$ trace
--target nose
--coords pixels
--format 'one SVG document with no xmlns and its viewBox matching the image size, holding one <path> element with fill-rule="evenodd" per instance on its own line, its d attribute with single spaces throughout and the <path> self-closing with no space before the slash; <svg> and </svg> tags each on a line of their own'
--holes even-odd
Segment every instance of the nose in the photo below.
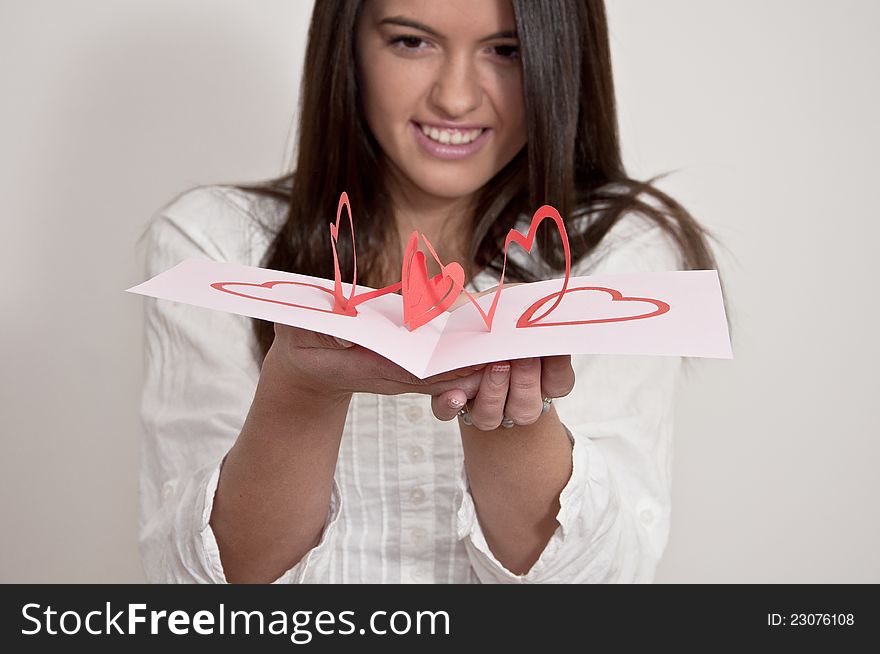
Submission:
<svg viewBox="0 0 880 654">
<path fill-rule="evenodd" d="M 465 56 L 448 58 L 438 72 L 430 94 L 430 100 L 436 109 L 450 119 L 454 119 L 465 116 L 479 107 L 483 93 L 478 77 L 478 73 L 471 59 Z"/>
</svg>

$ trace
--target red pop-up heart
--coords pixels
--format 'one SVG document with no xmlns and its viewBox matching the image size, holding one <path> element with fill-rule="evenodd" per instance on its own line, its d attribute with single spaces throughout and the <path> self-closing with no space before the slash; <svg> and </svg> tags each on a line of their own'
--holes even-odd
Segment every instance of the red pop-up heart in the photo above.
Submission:
<svg viewBox="0 0 880 654">
<path fill-rule="evenodd" d="M 401 286 L 400 282 L 385 287 L 356 295 L 357 271 L 357 262 L 353 219 L 348 194 L 343 191 L 338 204 L 336 222 L 330 224 L 331 243 L 334 265 L 334 283 L 332 291 L 317 285 L 304 282 L 282 281 L 270 281 L 260 284 L 244 282 L 217 282 L 210 285 L 213 289 L 241 297 L 303 309 L 355 317 L 357 313 L 356 306 L 364 302 L 397 291 Z M 314 288 L 329 294 L 333 297 L 332 308 L 329 309 L 267 298 L 233 290 L 229 287 L 254 287 L 272 290 L 279 285 L 290 285 Z M 347 209 L 352 241 L 353 270 L 351 290 L 347 298 L 342 289 L 341 273 L 336 245 L 339 237 L 339 229 L 343 206 Z"/>
<path fill-rule="evenodd" d="M 338 206 L 335 224 L 331 223 L 330 228 L 331 241 L 334 263 L 334 288 L 333 292 L 334 300 L 334 313 L 350 316 L 357 316 L 357 306 L 362 303 L 388 294 L 395 293 L 401 289 L 402 281 L 384 287 L 359 294 L 356 293 L 357 273 L 357 260 L 355 242 L 353 218 L 347 192 L 342 192 Z M 339 226 L 342 208 L 343 206 L 347 207 L 352 241 L 352 265 L 353 269 L 352 286 L 348 299 L 344 296 L 341 284 L 341 275 L 336 244 L 338 240 Z"/>
<path fill-rule="evenodd" d="M 449 309 L 463 290 L 464 278 L 464 271 L 461 265 L 455 262 L 446 266 L 442 263 L 428 240 L 424 239 L 427 247 L 441 267 L 441 273 L 428 279 L 425 254 L 418 249 L 419 232 L 414 231 L 410 238 L 403 258 L 401 285 L 404 324 L 412 331 L 432 320 Z"/>
<path fill-rule="evenodd" d="M 499 283 L 488 312 L 484 312 L 474 296 L 463 288 L 463 292 L 477 309 L 487 327 L 491 331 L 495 313 L 502 293 L 509 247 L 511 243 L 515 242 L 530 253 L 533 247 L 538 226 L 545 219 L 549 218 L 553 220 L 560 234 L 565 257 L 565 275 L 561 289 L 555 302 L 542 314 L 535 321 L 545 317 L 557 308 L 568 287 L 570 272 L 570 247 L 564 223 L 560 214 L 555 208 L 549 205 L 543 205 L 534 213 L 527 235 L 523 235 L 515 229 L 510 230 L 505 240 L 504 249 L 504 258 Z"/>
<path fill-rule="evenodd" d="M 333 292 L 334 302 L 333 312 L 353 316 L 358 314 L 352 301 L 356 292 L 357 270 L 354 229 L 351 209 L 347 193 L 343 191 L 338 204 L 336 222 L 330 224 L 330 233 L 334 264 L 334 288 Z M 352 285 L 349 297 L 345 297 L 342 290 L 340 268 L 336 244 L 338 240 L 340 219 L 343 206 L 347 208 L 352 241 L 353 269 Z"/>
</svg>

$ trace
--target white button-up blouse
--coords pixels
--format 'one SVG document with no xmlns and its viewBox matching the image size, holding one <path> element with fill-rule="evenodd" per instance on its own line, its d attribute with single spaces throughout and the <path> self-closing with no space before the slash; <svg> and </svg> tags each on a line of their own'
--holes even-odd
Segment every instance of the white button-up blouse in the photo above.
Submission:
<svg viewBox="0 0 880 654">
<path fill-rule="evenodd" d="M 398 583 L 558 583 L 651 582 L 669 534 L 674 393 L 682 361 L 679 356 L 577 355 L 572 359 L 577 381 L 571 394 L 553 401 L 572 441 L 573 473 L 560 495 L 558 526 L 536 563 L 525 575 L 513 574 L 496 559 L 486 542 L 468 485 L 457 421 L 441 422 L 432 415 L 429 396 L 416 394 L 387 396 L 359 393 L 352 398 L 343 434 L 328 513 L 319 543 L 273 583 L 375 582 Z M 152 582 L 226 582 L 219 552 L 209 521 L 222 460 L 237 438 L 253 398 L 260 371 L 249 318 L 146 297 L 140 476 L 140 549 L 147 579 Z M 152 217 L 147 233 L 146 274 L 149 278 L 191 257 L 259 266 L 272 236 L 260 224 L 281 225 L 286 208 L 275 200 L 255 197 L 227 186 L 204 186 L 186 192 Z M 573 265 L 572 275 L 679 269 L 681 259 L 671 239 L 639 213 L 625 213 L 592 255 Z M 469 290 L 486 290 L 499 280 L 485 271 L 476 277 Z"/>
</svg>

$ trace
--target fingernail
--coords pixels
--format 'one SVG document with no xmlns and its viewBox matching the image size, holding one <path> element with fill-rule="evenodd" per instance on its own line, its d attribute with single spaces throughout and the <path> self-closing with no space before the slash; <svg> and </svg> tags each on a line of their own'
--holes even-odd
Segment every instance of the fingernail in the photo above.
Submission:
<svg viewBox="0 0 880 654">
<path fill-rule="evenodd" d="M 460 400 L 454 397 L 450 397 L 452 398 L 449 398 L 448 402 L 451 408 L 455 408 L 457 409 L 462 407 L 464 403 Z"/>
<path fill-rule="evenodd" d="M 490 373 L 492 381 L 500 382 L 504 380 L 510 371 L 510 364 L 504 363 L 506 364 L 495 364 L 491 366 Z"/>
<path fill-rule="evenodd" d="M 334 337 L 335 339 L 341 347 L 348 348 L 353 346 L 354 344 L 353 343 L 346 340 L 338 337 Z"/>
</svg>

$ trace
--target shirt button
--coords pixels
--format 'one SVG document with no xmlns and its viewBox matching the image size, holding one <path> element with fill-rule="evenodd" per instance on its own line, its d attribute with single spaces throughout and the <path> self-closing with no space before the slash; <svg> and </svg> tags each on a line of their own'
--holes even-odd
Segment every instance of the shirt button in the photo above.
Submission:
<svg viewBox="0 0 880 654">
<path fill-rule="evenodd" d="M 429 572 L 425 567 L 417 566 L 412 568 L 410 572 L 410 577 L 412 581 L 417 582 L 421 582 L 427 579 Z"/>
<path fill-rule="evenodd" d="M 413 489 L 411 493 L 411 500 L 414 504 L 418 504 L 422 503 L 425 499 L 426 495 L 425 491 L 421 488 L 417 488 Z"/>
<path fill-rule="evenodd" d="M 645 509 L 640 512 L 639 516 L 642 523 L 646 525 L 650 525 L 654 520 L 654 516 L 653 512 L 647 509 Z"/>
<path fill-rule="evenodd" d="M 405 414 L 407 418 L 410 422 L 414 423 L 421 419 L 424 414 L 424 410 L 419 406 L 410 406 L 406 409 Z"/>
<path fill-rule="evenodd" d="M 428 535 L 426 530 L 420 527 L 416 527 L 411 530 L 411 539 L 414 544 L 419 545 L 423 544 Z"/>
<path fill-rule="evenodd" d="M 162 500 L 168 500 L 174 493 L 174 486 L 172 482 L 167 482 L 162 486 L 161 494 Z"/>
<path fill-rule="evenodd" d="M 424 450 L 421 446 L 416 445 L 410 448 L 409 453 L 410 460 L 413 462 L 419 462 L 423 460 L 425 455 Z"/>
</svg>

